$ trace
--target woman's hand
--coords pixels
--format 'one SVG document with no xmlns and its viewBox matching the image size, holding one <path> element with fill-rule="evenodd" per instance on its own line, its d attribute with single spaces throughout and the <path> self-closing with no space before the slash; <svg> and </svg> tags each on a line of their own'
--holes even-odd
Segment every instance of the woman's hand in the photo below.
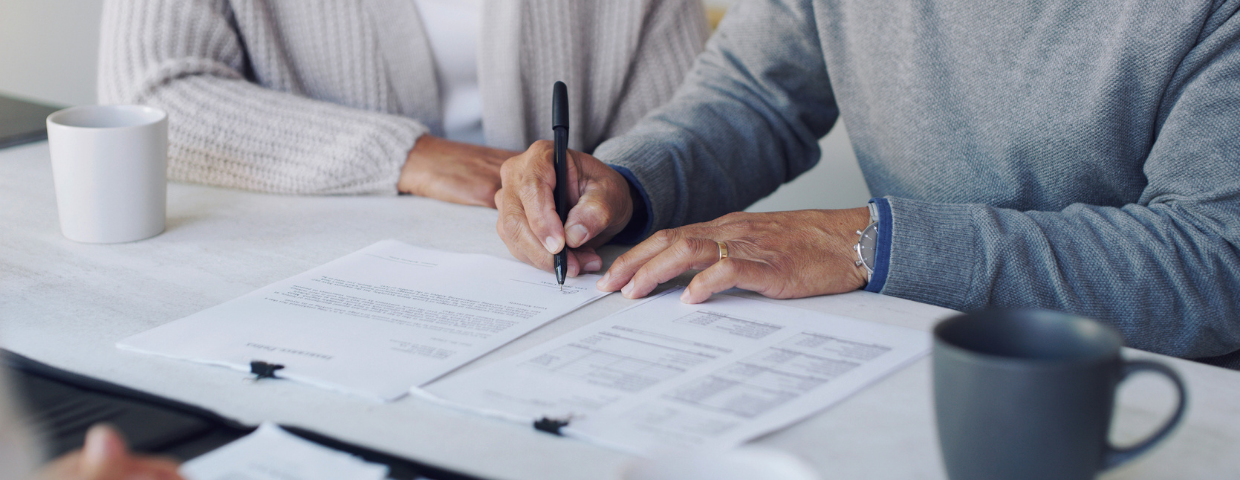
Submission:
<svg viewBox="0 0 1240 480">
<path fill-rule="evenodd" d="M 713 221 L 660 231 L 618 258 L 598 284 L 599 290 L 612 291 L 619 289 L 626 298 L 640 298 L 650 293 L 656 286 L 692 269 L 705 269 L 694 277 L 680 298 L 686 303 L 701 303 L 715 293 L 736 287 L 757 292 L 772 298 L 795 298 L 852 291 L 865 285 L 867 278 L 865 269 L 856 265 L 857 255 L 853 249 L 859 238 L 856 232 L 868 226 L 870 212 L 865 207 L 845 210 L 811 210 L 764 213 L 731 213 Z M 728 256 L 721 260 L 718 242 L 725 242 Z"/>
<path fill-rule="evenodd" d="M 80 450 L 66 454 L 49 463 L 38 475 L 37 480 L 183 480 L 178 473 L 178 464 L 173 460 L 135 455 L 129 452 L 125 442 L 118 432 L 105 425 L 95 425 L 87 433 L 84 447 Z"/>
<path fill-rule="evenodd" d="M 521 153 L 452 141 L 424 134 L 417 141 L 408 156 L 399 178 L 397 187 L 400 192 L 461 204 L 495 207 L 494 198 L 501 185 L 500 168 L 506 160 Z"/>
</svg>

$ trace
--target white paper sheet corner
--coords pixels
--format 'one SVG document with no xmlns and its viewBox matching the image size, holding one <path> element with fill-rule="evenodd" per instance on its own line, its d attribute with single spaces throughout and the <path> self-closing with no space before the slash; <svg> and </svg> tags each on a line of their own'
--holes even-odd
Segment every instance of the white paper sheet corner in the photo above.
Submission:
<svg viewBox="0 0 1240 480">
<path fill-rule="evenodd" d="M 364 480 L 382 480 L 388 476 L 388 467 L 381 464 L 371 463 L 344 452 L 328 448 L 301 438 L 286 431 L 273 423 L 265 422 L 253 433 L 183 464 L 179 472 L 188 480 L 337 480 L 341 479 Z"/>
</svg>

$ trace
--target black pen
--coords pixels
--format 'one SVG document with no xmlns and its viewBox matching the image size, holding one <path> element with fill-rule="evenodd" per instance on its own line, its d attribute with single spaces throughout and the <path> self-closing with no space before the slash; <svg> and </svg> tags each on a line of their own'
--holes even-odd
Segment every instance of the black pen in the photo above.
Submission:
<svg viewBox="0 0 1240 480">
<path fill-rule="evenodd" d="M 553 94 L 554 165 L 556 177 L 554 192 L 556 210 L 562 224 L 566 222 L 569 210 L 568 200 L 567 147 L 569 127 L 569 110 L 566 84 L 558 80 L 554 85 Z M 568 267 L 567 248 L 567 237 L 565 237 L 565 243 L 561 250 L 553 255 L 555 272 L 558 283 L 562 292 Z"/>
</svg>

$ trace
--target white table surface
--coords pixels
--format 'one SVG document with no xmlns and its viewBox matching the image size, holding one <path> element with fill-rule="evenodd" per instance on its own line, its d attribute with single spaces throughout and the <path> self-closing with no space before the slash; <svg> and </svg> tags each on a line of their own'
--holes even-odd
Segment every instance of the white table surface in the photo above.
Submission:
<svg viewBox="0 0 1240 480">
<path fill-rule="evenodd" d="M 113 347 L 116 341 L 236 297 L 387 238 L 450 251 L 482 253 L 511 258 L 495 232 L 495 211 L 411 197 L 300 197 L 269 195 L 182 184 L 168 186 L 168 230 L 155 238 L 129 244 L 88 246 L 67 240 L 59 233 L 47 143 L 0 150 L 0 345 L 50 365 L 200 406 L 252 426 L 266 420 L 308 429 L 371 448 L 445 468 L 492 479 L 618 479 L 631 457 L 606 449 L 533 431 L 530 427 L 469 415 L 409 397 L 386 405 L 286 381 L 248 382 L 236 371 L 121 351 Z M 806 421 L 757 440 L 757 444 L 789 451 L 805 459 L 827 478 L 870 479 L 944 479 L 936 438 L 931 395 L 930 360 L 926 358 Z M 1102 476 L 1106 479 L 1215 479 L 1240 477 L 1240 373 L 1131 350 L 1129 357 L 1156 357 L 1168 362 L 1185 377 L 1190 393 L 1188 412 L 1181 427 L 1151 453 Z M 858 291 L 845 295 L 780 302 L 790 305 L 928 331 L 936 321 L 955 312 L 937 307 Z M 1151 376 L 1132 379 L 1122 388 L 1113 436 L 1121 441 L 1140 438 L 1169 413 L 1174 397 L 1168 384 Z M 498 360 L 624 308 L 632 302 L 614 294 L 543 327 L 460 370 L 465 371 Z M 613 247 L 602 252 L 608 262 L 620 252 Z"/>
</svg>

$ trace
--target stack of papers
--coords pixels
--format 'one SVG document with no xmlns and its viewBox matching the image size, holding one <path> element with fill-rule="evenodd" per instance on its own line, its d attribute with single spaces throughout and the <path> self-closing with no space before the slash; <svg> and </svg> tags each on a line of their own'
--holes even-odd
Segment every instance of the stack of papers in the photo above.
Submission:
<svg viewBox="0 0 1240 480">
<path fill-rule="evenodd" d="M 928 333 L 795 308 L 771 302 L 721 294 L 700 305 L 681 304 L 677 288 L 494 364 L 431 384 L 434 380 L 540 326 L 607 294 L 595 289 L 596 275 L 569 279 L 562 291 L 550 274 L 516 262 L 485 256 L 432 251 L 393 241 L 385 241 L 234 300 L 121 341 L 119 348 L 247 370 L 253 361 L 285 365 L 280 377 L 388 401 L 410 392 L 436 402 L 490 416 L 539 425 L 565 435 L 640 454 L 680 449 L 725 449 L 792 424 L 834 404 L 929 352 L 931 342 Z"/>
<path fill-rule="evenodd" d="M 452 253 L 419 248 L 390 239 L 204 311 L 120 341 L 118 348 L 217 365 L 248 371 L 252 361 L 281 364 L 280 377 L 387 401 L 403 396 L 409 388 L 429 382 L 543 325 L 607 294 L 596 289 L 597 274 L 567 279 L 562 291 L 551 274 L 518 262 L 482 255 Z"/>
</svg>

